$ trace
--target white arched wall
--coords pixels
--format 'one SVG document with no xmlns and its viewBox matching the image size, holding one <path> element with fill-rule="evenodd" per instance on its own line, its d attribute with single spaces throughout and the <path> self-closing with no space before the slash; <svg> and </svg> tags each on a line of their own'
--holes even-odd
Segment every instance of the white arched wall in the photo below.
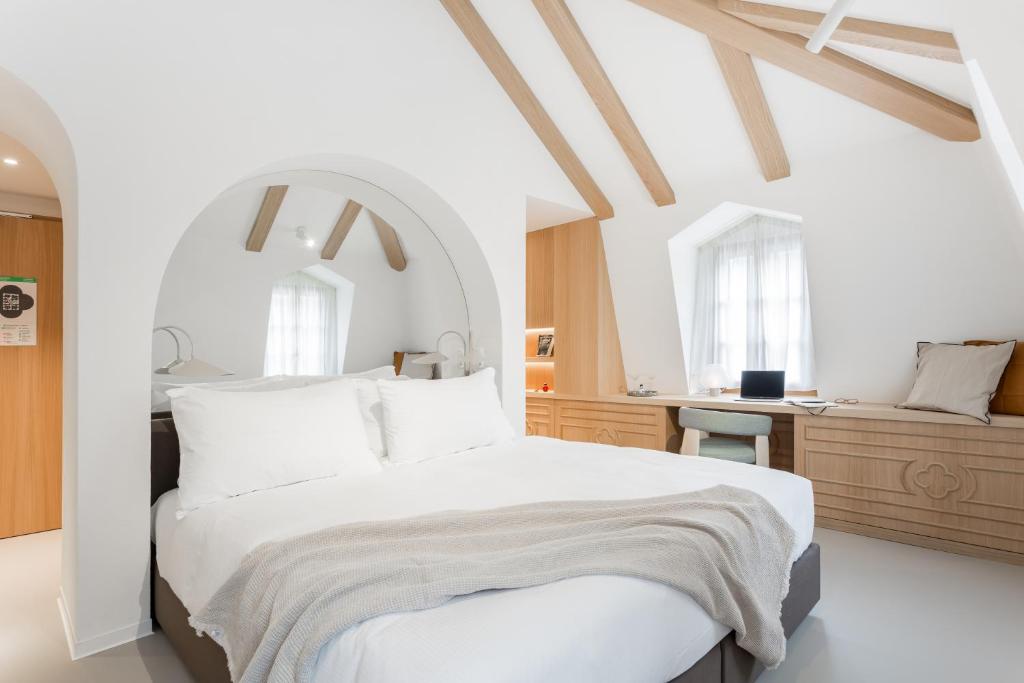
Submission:
<svg viewBox="0 0 1024 683">
<path fill-rule="evenodd" d="M 465 335 L 472 330 L 475 340 L 491 339 L 489 363 L 501 372 L 501 338 L 497 293 L 488 267 L 468 228 L 448 206 L 434 218 L 446 227 L 444 241 L 411 206 L 384 188 L 392 186 L 412 187 L 417 183 L 393 168 L 374 173 L 377 184 L 338 170 L 357 163 L 360 173 L 376 165 L 366 160 L 328 155 L 276 165 L 289 168 L 243 180 L 220 195 L 201 213 L 182 237 L 164 273 L 154 325 L 176 324 L 188 330 L 206 360 L 246 378 L 262 374 L 267 313 L 273 281 L 290 273 L 310 266 L 359 280 L 363 294 L 356 297 L 349 360 L 344 364 L 348 372 L 389 364 L 394 350 L 432 349 L 441 331 L 453 329 Z M 368 217 L 361 216 L 335 260 L 322 261 L 318 249 L 301 248 L 287 230 L 303 220 L 308 234 L 323 243 L 346 200 L 353 200 L 385 219 L 399 234 L 409 265 L 400 274 L 388 267 Z M 285 185 L 291 187 L 263 254 L 247 253 L 241 248 L 266 185 Z M 462 262 L 466 271 L 481 273 L 482 279 L 463 279 L 448 256 L 446 244 L 472 244 Z M 158 367 L 174 356 L 171 341 L 159 336 L 154 341 L 154 366 Z M 477 300 L 473 319 L 463 292 L 463 284 Z"/>
<path fill-rule="evenodd" d="M 77 564 L 77 483 L 78 473 L 76 451 L 78 432 L 77 396 L 78 382 L 77 326 L 78 316 L 78 187 L 75 155 L 65 127 L 54 111 L 39 94 L 9 71 L 0 68 L 0 131 L 15 138 L 35 155 L 47 170 L 57 190 L 62 216 L 63 269 L 63 391 L 62 524 L 64 531 L 62 539 L 62 586 L 60 604 L 67 620 L 75 605 L 75 576 Z"/>
<path fill-rule="evenodd" d="M 365 183 L 359 202 L 372 207 L 386 220 L 397 227 L 407 221 L 406 212 L 410 212 L 432 231 L 449 257 L 465 292 L 470 329 L 477 344 L 485 351 L 485 362 L 497 369 L 499 386 L 505 388 L 503 369 L 504 365 L 501 309 L 494 276 L 477 240 L 465 222 L 442 197 L 411 175 L 391 166 L 368 158 L 333 154 L 297 158 L 272 164 L 251 174 L 247 180 L 284 172 L 314 170 L 353 177 Z M 518 401 L 506 391 L 502 391 L 507 410 L 513 410 Z M 324 178 L 321 186 L 328 190 L 333 187 L 329 178 Z M 518 413 L 512 413 L 518 422 Z"/>
</svg>

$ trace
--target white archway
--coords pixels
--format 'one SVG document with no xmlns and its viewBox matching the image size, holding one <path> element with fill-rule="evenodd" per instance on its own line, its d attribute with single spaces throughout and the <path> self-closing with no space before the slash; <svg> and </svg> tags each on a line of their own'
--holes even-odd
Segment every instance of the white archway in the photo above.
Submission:
<svg viewBox="0 0 1024 683">
<path fill-rule="evenodd" d="M 368 158 L 341 154 L 321 154 L 283 160 L 256 170 L 241 178 L 232 187 L 266 178 L 301 177 L 305 183 L 337 191 L 358 186 L 360 197 L 384 217 L 397 223 L 403 214 L 414 216 L 433 232 L 450 260 L 465 293 L 468 323 L 476 344 L 485 351 L 487 364 L 496 368 L 499 386 L 503 386 L 501 314 L 497 288 L 490 268 L 478 243 L 467 225 L 449 204 L 428 186 L 410 174 L 394 167 Z M 163 266 L 165 272 L 174 249 L 166 254 Z M 183 226 L 179 241 L 189 226 Z"/>
<path fill-rule="evenodd" d="M 57 191 L 61 207 L 63 235 L 63 362 L 62 554 L 60 606 L 66 623 L 73 621 L 77 603 L 74 578 L 77 570 L 78 549 L 76 532 L 77 512 L 76 508 L 78 476 L 77 460 L 78 414 L 77 314 L 78 310 L 78 188 L 76 159 L 68 134 L 56 113 L 39 94 L 13 74 L 0 67 L 0 129 L 18 140 L 38 158 L 49 174 Z"/>
</svg>

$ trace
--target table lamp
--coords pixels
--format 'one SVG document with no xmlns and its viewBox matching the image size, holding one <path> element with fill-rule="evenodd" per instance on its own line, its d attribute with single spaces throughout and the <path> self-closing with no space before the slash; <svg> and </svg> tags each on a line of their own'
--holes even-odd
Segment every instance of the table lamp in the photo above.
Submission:
<svg viewBox="0 0 1024 683">
<path fill-rule="evenodd" d="M 719 364 L 709 364 L 703 370 L 700 377 L 701 384 L 707 389 L 709 397 L 719 397 L 721 393 L 721 388 L 727 384 L 727 375 L 723 366 Z"/>
<path fill-rule="evenodd" d="M 227 376 L 235 373 L 194 358 L 194 345 L 190 336 L 182 328 L 175 326 L 163 326 L 154 328 L 153 333 L 164 332 L 168 334 L 175 340 L 175 359 L 154 371 L 157 374 L 164 374 L 182 377 L 194 377 L 199 378 L 208 377 Z M 183 358 L 179 333 L 188 341 L 189 349 L 188 358 Z"/>
</svg>

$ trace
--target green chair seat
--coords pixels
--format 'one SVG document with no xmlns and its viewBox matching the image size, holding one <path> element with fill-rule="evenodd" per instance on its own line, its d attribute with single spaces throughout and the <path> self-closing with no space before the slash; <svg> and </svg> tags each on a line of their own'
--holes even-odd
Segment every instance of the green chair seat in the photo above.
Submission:
<svg viewBox="0 0 1024 683">
<path fill-rule="evenodd" d="M 753 444 L 724 437 L 708 437 L 700 441 L 699 456 L 752 464 L 756 463 L 756 452 Z"/>
</svg>

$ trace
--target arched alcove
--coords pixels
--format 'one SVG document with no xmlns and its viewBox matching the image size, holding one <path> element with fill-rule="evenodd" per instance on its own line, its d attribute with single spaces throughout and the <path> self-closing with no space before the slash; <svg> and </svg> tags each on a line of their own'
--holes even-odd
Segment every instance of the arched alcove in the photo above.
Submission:
<svg viewBox="0 0 1024 683">
<path fill-rule="evenodd" d="M 328 154 L 289 159 L 255 170 L 210 201 L 212 207 L 220 197 L 244 188 L 263 188 L 271 185 L 292 184 L 326 190 L 344 198 L 354 199 L 394 226 L 401 237 L 403 226 L 414 222 L 424 226 L 436 240 L 444 256 L 450 263 L 464 298 L 466 324 L 464 330 L 472 335 L 474 345 L 483 350 L 485 363 L 496 368 L 501 386 L 501 355 L 502 345 L 500 312 L 497 289 L 489 267 L 471 231 L 450 205 L 430 188 L 410 174 L 377 161 L 348 155 Z M 164 266 L 165 274 L 174 257 L 170 253 Z M 188 237 L 185 226 L 178 240 Z M 203 220 L 202 212 L 191 225 Z M 421 340 L 419 346 L 427 346 L 428 342 Z"/>
</svg>

